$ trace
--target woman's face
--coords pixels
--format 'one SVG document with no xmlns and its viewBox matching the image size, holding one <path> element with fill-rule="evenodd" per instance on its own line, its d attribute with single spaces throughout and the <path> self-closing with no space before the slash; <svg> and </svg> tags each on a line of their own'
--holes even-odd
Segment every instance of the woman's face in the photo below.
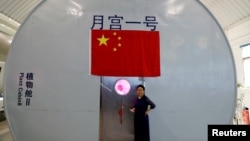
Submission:
<svg viewBox="0 0 250 141">
<path fill-rule="evenodd" d="M 140 97 L 142 97 L 144 95 L 144 91 L 142 87 L 138 87 L 136 93 L 137 91 L 137 95 Z"/>
</svg>

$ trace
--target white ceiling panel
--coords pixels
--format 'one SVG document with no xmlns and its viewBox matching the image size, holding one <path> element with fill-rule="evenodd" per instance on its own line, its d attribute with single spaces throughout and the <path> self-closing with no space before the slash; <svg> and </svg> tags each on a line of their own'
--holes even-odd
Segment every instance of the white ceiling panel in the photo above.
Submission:
<svg viewBox="0 0 250 141">
<path fill-rule="evenodd" d="M 19 23 L 22 23 L 23 21 L 29 13 L 41 0 L 0 0 L 0 12 L 5 15 L 9 17 Z"/>
<path fill-rule="evenodd" d="M 200 0 L 209 10 L 214 16 L 220 24 L 223 29 L 229 29 L 230 27 L 238 24 L 250 17 L 250 0 Z"/>
</svg>

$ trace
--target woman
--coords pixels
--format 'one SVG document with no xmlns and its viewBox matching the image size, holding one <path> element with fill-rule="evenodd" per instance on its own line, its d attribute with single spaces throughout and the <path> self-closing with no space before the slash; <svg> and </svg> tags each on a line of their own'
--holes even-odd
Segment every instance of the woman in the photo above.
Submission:
<svg viewBox="0 0 250 141">
<path fill-rule="evenodd" d="M 150 109 L 154 109 L 156 105 L 145 95 L 145 87 L 142 85 L 138 85 L 136 88 L 137 97 L 136 102 L 132 108 L 129 110 L 134 113 L 134 141 L 150 141 L 149 123 L 149 118 L 148 113 L 152 110 Z"/>
</svg>

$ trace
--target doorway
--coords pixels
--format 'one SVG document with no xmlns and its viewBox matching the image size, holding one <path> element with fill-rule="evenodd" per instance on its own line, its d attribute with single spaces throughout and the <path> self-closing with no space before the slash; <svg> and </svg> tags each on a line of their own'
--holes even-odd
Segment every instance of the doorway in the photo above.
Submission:
<svg viewBox="0 0 250 141">
<path fill-rule="evenodd" d="M 101 87 L 100 110 L 100 141 L 133 141 L 134 139 L 133 115 L 129 110 L 133 105 L 135 98 L 136 100 L 136 95 L 135 91 L 136 87 L 138 84 L 142 84 L 143 80 L 137 77 L 126 77 L 122 78 L 114 77 L 102 77 L 101 80 Z M 130 84 L 130 90 L 127 89 L 129 88 L 123 88 L 128 86 L 125 83 L 120 85 L 118 83 L 125 80 Z M 119 94 L 119 90 L 123 92 L 120 93 Z M 114 88 L 118 88 L 118 92 L 116 89 Z"/>
</svg>

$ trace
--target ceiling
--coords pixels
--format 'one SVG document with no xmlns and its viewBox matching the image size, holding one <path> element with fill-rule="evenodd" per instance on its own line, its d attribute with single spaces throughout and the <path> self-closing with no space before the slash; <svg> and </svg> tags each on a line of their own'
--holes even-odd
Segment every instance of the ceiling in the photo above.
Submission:
<svg viewBox="0 0 250 141">
<path fill-rule="evenodd" d="M 241 23 L 250 18 L 250 0 L 200 0 L 209 10 L 213 14 L 220 24 L 223 29 L 226 30 L 233 26 L 234 26 Z M 20 25 L 35 6 L 39 4 L 39 3 L 44 0 L 0 0 L 0 33 L 2 33 L 6 35 L 6 36 L 10 38 L 14 36 L 16 32 L 16 31 Z"/>
<path fill-rule="evenodd" d="M 243 22 L 250 18 L 250 0 L 200 0 L 208 9 L 214 16 L 218 21 L 223 29 L 226 30 L 231 28 L 232 27 L 242 23 Z"/>
</svg>

